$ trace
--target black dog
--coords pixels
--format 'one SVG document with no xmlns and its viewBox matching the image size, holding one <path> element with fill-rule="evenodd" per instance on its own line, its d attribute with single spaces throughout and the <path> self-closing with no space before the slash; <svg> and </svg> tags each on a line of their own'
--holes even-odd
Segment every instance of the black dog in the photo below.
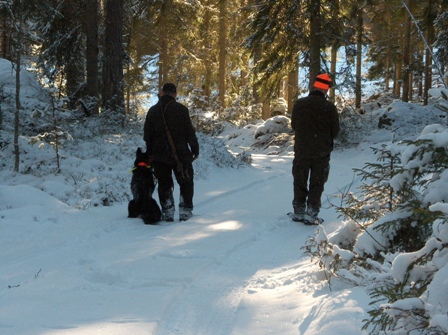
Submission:
<svg viewBox="0 0 448 335">
<path fill-rule="evenodd" d="M 133 200 L 130 201 L 128 205 L 128 217 L 135 218 L 139 216 L 142 218 L 145 224 L 157 224 L 161 219 L 161 211 L 159 206 L 155 200 L 151 197 L 155 188 L 155 183 L 152 169 L 150 165 L 150 158 L 148 154 L 142 152 L 141 148 L 138 148 L 136 154 L 136 158 L 134 163 L 133 174 L 131 182 L 131 189 L 133 196 Z"/>
</svg>

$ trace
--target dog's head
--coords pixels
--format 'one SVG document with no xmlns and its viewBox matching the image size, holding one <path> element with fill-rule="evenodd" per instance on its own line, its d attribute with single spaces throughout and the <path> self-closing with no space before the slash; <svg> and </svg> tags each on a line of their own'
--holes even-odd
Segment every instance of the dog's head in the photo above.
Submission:
<svg viewBox="0 0 448 335">
<path fill-rule="evenodd" d="M 140 166 L 145 167 L 150 167 L 151 163 L 150 155 L 146 152 L 143 152 L 140 147 L 139 147 L 136 152 L 136 158 L 134 162 L 134 167 L 136 168 Z"/>
</svg>

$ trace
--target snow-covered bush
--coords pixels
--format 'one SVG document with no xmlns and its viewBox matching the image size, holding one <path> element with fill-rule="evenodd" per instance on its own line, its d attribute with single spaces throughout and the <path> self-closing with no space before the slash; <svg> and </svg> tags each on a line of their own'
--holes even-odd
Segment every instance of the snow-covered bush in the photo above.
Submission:
<svg viewBox="0 0 448 335">
<path fill-rule="evenodd" d="M 372 290 L 371 295 L 374 300 L 372 304 L 377 307 L 368 312 L 372 318 L 366 322 L 364 328 L 373 326 L 372 334 L 412 334 L 439 335 L 448 334 L 448 317 L 447 313 L 448 298 L 446 277 L 448 273 L 448 210 L 443 219 L 435 221 L 433 225 L 433 234 L 427 241 L 423 248 L 414 252 L 398 254 L 393 260 L 388 274 L 388 278 L 383 280 L 381 284 Z M 438 211 L 440 210 L 436 204 L 431 210 Z"/>
<path fill-rule="evenodd" d="M 290 127 L 291 122 L 289 118 L 285 116 L 275 116 L 265 121 L 262 125 L 258 126 L 258 127 L 255 133 L 255 139 L 267 134 L 280 133 L 286 133 L 291 132 L 291 125 Z"/>
<path fill-rule="evenodd" d="M 285 99 L 283 98 L 276 98 L 278 99 L 274 99 L 271 103 L 271 116 L 286 115 L 288 111 L 288 105 Z"/>
<path fill-rule="evenodd" d="M 214 136 L 220 134 L 223 130 L 226 123 L 229 123 L 235 126 L 241 127 L 255 122 L 261 114 L 261 108 L 260 104 L 255 104 L 252 97 L 250 87 L 243 87 L 241 94 L 234 94 L 230 99 L 229 107 L 225 108 L 221 107 L 217 96 L 213 96 L 209 98 L 203 95 L 202 89 L 196 88 L 191 91 L 187 98 L 183 102 L 189 107 L 192 120 L 197 131 Z"/>
<path fill-rule="evenodd" d="M 251 163 L 250 155 L 237 155 L 235 156 L 230 153 L 221 139 L 216 137 L 210 137 L 202 133 L 197 133 L 198 138 L 201 150 L 200 155 L 201 159 L 194 162 L 195 176 L 206 179 L 210 169 L 212 166 L 236 168 L 246 166 Z"/>
<path fill-rule="evenodd" d="M 275 116 L 265 121 L 259 120 L 253 124 L 251 124 L 238 128 L 234 127 L 230 129 L 226 129 L 226 135 L 224 141 L 231 151 L 239 154 L 248 149 L 274 155 L 283 152 L 288 152 L 293 150 L 293 141 L 294 135 L 292 130 L 290 127 L 290 118 L 283 116 Z"/>
<path fill-rule="evenodd" d="M 434 105 L 442 111 L 446 113 L 448 113 L 448 89 L 436 89 L 434 88 L 429 90 L 429 94 L 436 100 Z"/>
<path fill-rule="evenodd" d="M 358 170 L 364 182 L 361 187 L 361 196 L 356 196 L 352 193 L 341 195 L 346 205 L 337 208 L 346 219 L 344 226 L 328 237 L 323 229 L 314 237 L 309 240 L 306 247 L 307 252 L 318 259 L 318 263 L 325 271 L 328 277 L 334 275 L 358 284 L 372 284 L 371 296 L 375 307 L 369 312 L 371 319 L 366 321 L 365 328 L 370 327 L 372 334 L 410 334 L 414 330 L 421 334 L 448 334 L 448 318 L 446 314 L 448 299 L 441 302 L 435 289 L 430 290 L 435 280 L 439 283 L 437 290 L 448 290 L 448 282 L 441 280 L 438 273 L 448 267 L 448 208 L 445 204 L 448 200 L 448 173 L 446 169 L 448 162 L 448 130 L 439 124 L 426 127 L 418 138 L 413 141 L 407 140 L 376 149 L 378 163 L 368 163 L 364 169 Z"/>
<path fill-rule="evenodd" d="M 344 146 L 356 144 L 359 144 L 370 131 L 369 130 L 372 126 L 372 121 L 376 118 L 369 114 L 362 115 L 358 113 L 353 109 L 349 107 L 342 110 L 339 116 L 340 124 L 340 132 L 336 141 L 340 143 Z"/>
</svg>

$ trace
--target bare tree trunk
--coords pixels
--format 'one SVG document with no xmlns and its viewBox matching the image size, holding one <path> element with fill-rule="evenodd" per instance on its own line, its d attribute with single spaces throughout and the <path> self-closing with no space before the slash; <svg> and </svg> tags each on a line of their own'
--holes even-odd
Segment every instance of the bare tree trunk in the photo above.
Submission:
<svg viewBox="0 0 448 335">
<path fill-rule="evenodd" d="M 428 92 L 432 85 L 432 75 L 431 71 L 432 67 L 432 57 L 430 51 L 431 50 L 426 49 L 425 54 L 425 59 L 424 80 L 424 91 L 423 95 L 424 97 L 423 101 L 424 100 L 423 104 L 426 105 L 428 104 L 429 94 Z"/>
<path fill-rule="evenodd" d="M 211 47 L 209 38 L 205 38 L 204 43 L 205 49 L 204 62 L 205 72 L 203 88 L 204 95 L 207 97 L 207 101 L 210 101 L 211 92 L 212 72 L 210 55 Z M 211 28 L 211 10 L 209 6 L 211 1 L 209 0 L 206 5 L 204 17 L 204 28 L 207 33 L 209 33 Z"/>
<path fill-rule="evenodd" d="M 75 109 L 76 107 L 77 100 L 81 97 L 78 90 L 79 90 L 80 83 L 84 82 L 84 67 L 79 65 L 76 61 L 76 57 L 73 56 L 66 60 L 68 62 L 65 67 L 65 80 L 66 78 L 65 88 L 67 95 L 69 99 L 69 109 Z"/>
<path fill-rule="evenodd" d="M 387 46 L 385 65 L 386 69 L 385 70 L 385 91 L 389 93 L 390 87 L 391 73 L 390 69 L 391 63 L 391 54 L 390 45 Z"/>
<path fill-rule="evenodd" d="M 260 104 L 262 105 L 261 116 L 263 120 L 267 120 L 270 116 L 270 104 L 269 100 L 261 96 L 260 91 L 260 85 L 254 77 L 253 92 L 254 99 L 256 104 Z M 262 58 L 262 53 L 263 51 L 261 43 L 260 43 L 256 45 L 254 52 L 253 61 L 254 65 L 256 65 Z M 260 2 L 259 0 L 253 0 L 256 4 Z"/>
<path fill-rule="evenodd" d="M 256 82 L 254 84 L 253 90 L 253 94 L 254 98 L 256 104 L 262 104 L 262 114 L 261 116 L 263 120 L 267 120 L 270 116 L 270 104 L 269 100 L 267 100 L 260 95 L 260 84 Z M 261 45 L 258 45 L 255 50 L 254 53 L 254 64 L 256 64 L 261 58 L 262 53 L 262 49 Z"/>
<path fill-rule="evenodd" d="M 337 51 L 338 53 L 339 44 L 337 40 L 333 40 L 331 50 L 330 70 L 331 75 L 336 73 Z M 334 85 L 330 88 L 329 95 L 329 100 L 333 102 L 335 101 L 335 89 Z M 332 78 L 334 83 L 336 78 Z"/>
<path fill-rule="evenodd" d="M 161 89 L 163 85 L 167 80 L 168 82 L 167 75 L 167 69 L 168 65 L 167 54 L 168 54 L 167 49 L 167 37 L 165 32 L 161 32 L 160 35 L 160 40 L 159 45 L 160 43 L 159 60 L 159 78 L 158 76 L 159 89 Z"/>
<path fill-rule="evenodd" d="M 98 0 L 86 0 L 86 68 L 87 94 L 89 101 L 88 107 L 91 114 L 97 115 L 99 112 L 98 104 L 99 98 L 99 76 L 98 53 Z"/>
<path fill-rule="evenodd" d="M 332 39 L 331 48 L 330 69 L 330 74 L 334 75 L 336 72 L 337 53 L 339 48 L 340 43 L 339 42 L 337 38 Z M 333 2 L 335 3 L 334 4 L 332 8 L 332 14 L 330 14 L 334 17 L 338 17 L 340 14 L 340 1 L 338 0 Z M 329 92 L 329 100 L 333 102 L 335 102 L 335 85 L 332 85 Z M 336 79 L 337 78 L 332 78 L 334 83 L 335 83 Z"/>
<path fill-rule="evenodd" d="M 20 98 L 21 84 L 20 76 L 21 68 L 22 37 L 22 33 L 23 25 L 22 27 L 23 4 L 23 0 L 19 0 L 15 10 L 15 16 L 16 20 L 15 24 L 16 30 L 15 28 L 16 40 L 14 41 L 16 64 L 16 96 L 15 100 L 16 104 L 14 123 L 14 172 L 19 172 L 20 162 L 19 134 L 19 126 L 20 116 L 21 102 Z"/>
<path fill-rule="evenodd" d="M 417 75 L 415 79 L 417 87 L 417 96 L 420 100 L 423 96 L 423 74 L 424 68 L 421 68 L 419 65 Z M 424 50 L 418 49 L 417 52 L 417 63 L 420 64 L 424 64 Z"/>
<path fill-rule="evenodd" d="M 356 72 L 355 95 L 355 107 L 360 109 L 361 105 L 362 91 L 361 80 L 362 76 L 361 72 L 362 60 L 362 50 L 363 46 L 362 42 L 363 38 L 363 9 L 359 8 L 357 15 L 357 19 L 356 36 L 357 41 L 356 64 Z"/>
<path fill-rule="evenodd" d="M 296 99 L 297 99 L 298 89 L 298 68 L 296 68 L 290 72 L 288 76 L 288 84 L 287 95 L 288 101 L 287 99 L 288 110 L 288 114 L 292 114 L 293 107 Z"/>
<path fill-rule="evenodd" d="M 226 51 L 227 37 L 227 0 L 220 0 L 219 3 L 219 72 L 218 77 L 219 100 L 221 104 L 221 107 L 225 108 L 226 106 L 225 100 L 226 86 L 226 57 L 227 49 Z"/>
<path fill-rule="evenodd" d="M 405 103 L 409 101 L 409 94 L 410 62 L 410 54 L 411 32 L 411 18 L 412 17 L 408 16 L 406 22 L 404 41 L 403 56 L 403 72 L 402 76 L 403 86 L 402 99 Z M 412 0 L 407 0 L 407 5 L 410 10 L 412 5 Z"/>
<path fill-rule="evenodd" d="M 432 85 L 432 61 L 433 63 L 432 54 L 432 45 L 435 37 L 434 24 L 433 26 L 434 7 L 432 0 L 428 0 L 429 13 L 429 17 L 427 18 L 426 31 L 426 40 L 428 44 L 425 50 L 424 80 L 423 101 L 424 106 L 428 104 L 429 94 L 428 92 Z"/>
<path fill-rule="evenodd" d="M 173 4 L 173 0 L 163 0 L 162 3 L 160 16 L 161 18 L 159 24 L 159 63 L 158 62 L 159 70 L 158 84 L 160 91 L 164 83 L 169 82 L 174 82 L 174 80 L 170 80 L 169 75 L 169 51 L 168 53 L 169 45 L 169 36 L 168 38 L 170 24 L 169 23 L 171 15 L 171 11 Z"/>
<path fill-rule="evenodd" d="M 320 41 L 321 19 L 320 11 L 321 1 L 319 0 L 312 0 L 310 7 L 310 57 L 309 74 L 310 78 L 309 83 L 309 89 L 311 90 L 314 84 L 314 80 L 320 72 L 320 49 L 321 45 Z"/>
<path fill-rule="evenodd" d="M 402 63 L 401 61 L 397 61 L 395 65 L 394 82 L 394 94 L 398 96 L 402 95 L 401 94 L 401 88 L 402 84 L 401 80 L 402 68 Z"/>
<path fill-rule="evenodd" d="M 11 54 L 11 23 L 7 20 L 11 20 L 10 19 L 7 13 L 7 10 L 4 6 L 0 11 L 2 19 L 2 26 L 1 47 L 1 52 L 2 58 L 12 61 L 13 56 Z"/>
<path fill-rule="evenodd" d="M 122 36 L 124 12 L 123 0 L 107 0 L 106 5 L 106 18 L 105 41 L 104 63 L 103 70 L 103 80 L 102 95 L 103 109 L 113 111 L 117 117 L 124 117 L 124 97 L 123 54 Z"/>
<path fill-rule="evenodd" d="M 283 78 L 279 80 L 278 85 L 278 89 L 276 97 L 278 98 L 285 97 L 285 83 L 284 78 Z"/>
<path fill-rule="evenodd" d="M 262 119 L 265 120 L 269 119 L 271 115 L 270 110 L 270 101 L 266 100 L 264 100 L 262 106 Z"/>
<path fill-rule="evenodd" d="M 14 126 L 14 150 L 15 158 L 14 169 L 14 173 L 19 171 L 20 158 L 19 141 L 18 143 L 19 135 L 19 125 L 21 104 L 20 97 L 20 84 L 21 86 L 20 77 L 21 49 L 20 45 L 21 41 L 21 32 L 19 31 L 18 33 L 16 51 L 16 98 L 15 100 L 16 104 Z M 19 30 L 22 28 L 20 26 Z"/>
<path fill-rule="evenodd" d="M 260 93 L 260 87 L 254 75 L 253 82 L 253 95 L 255 103 L 258 104 L 262 103 L 262 99 Z M 253 54 L 253 58 L 254 66 L 261 60 L 262 56 L 262 47 L 261 43 L 258 43 L 255 47 Z"/>
</svg>

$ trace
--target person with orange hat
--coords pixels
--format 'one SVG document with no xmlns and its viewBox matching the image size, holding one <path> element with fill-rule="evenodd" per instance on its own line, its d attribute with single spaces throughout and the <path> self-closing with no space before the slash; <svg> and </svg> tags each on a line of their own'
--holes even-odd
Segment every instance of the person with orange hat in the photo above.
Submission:
<svg viewBox="0 0 448 335">
<path fill-rule="evenodd" d="M 330 155 L 333 150 L 334 140 L 339 132 L 339 116 L 335 105 L 325 97 L 332 84 L 330 76 L 325 73 L 316 77 L 313 87 L 308 96 L 299 99 L 295 102 L 291 118 L 291 125 L 295 133 L 294 156 L 292 172 L 294 181 L 294 193 L 293 204 L 294 212 L 289 214 L 294 221 L 310 225 L 320 224 L 323 220 L 318 217 L 321 206 L 321 197 L 324 190 L 324 186 L 329 176 L 330 163 Z"/>
</svg>

